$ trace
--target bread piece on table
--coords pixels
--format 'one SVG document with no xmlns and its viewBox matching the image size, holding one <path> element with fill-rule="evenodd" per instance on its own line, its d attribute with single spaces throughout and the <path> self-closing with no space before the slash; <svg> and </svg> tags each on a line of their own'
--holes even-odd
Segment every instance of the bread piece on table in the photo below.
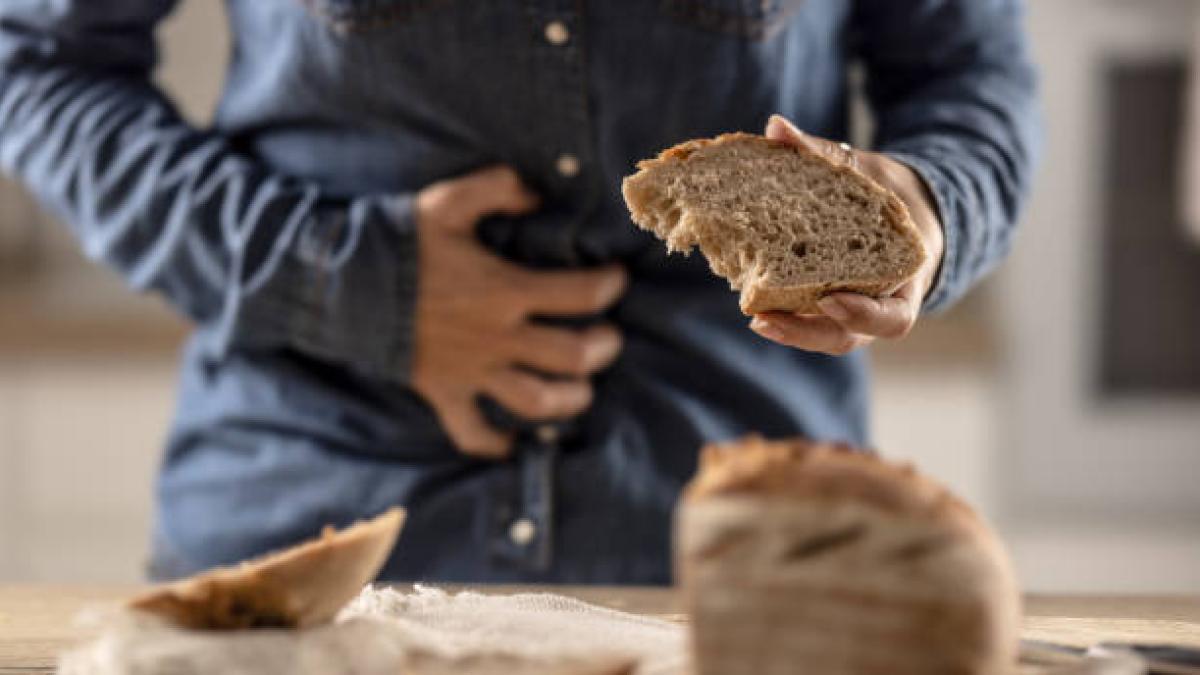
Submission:
<svg viewBox="0 0 1200 675">
<path fill-rule="evenodd" d="M 669 250 L 687 252 L 698 245 L 713 271 L 741 292 L 740 307 L 748 315 L 774 310 L 818 314 L 817 301 L 829 292 L 850 291 L 877 297 L 891 293 L 916 274 L 927 256 L 907 209 L 900 198 L 854 168 L 836 165 L 823 155 L 751 134 L 733 133 L 710 140 L 692 140 L 664 151 L 658 158 L 638 163 L 639 172 L 625 179 L 621 188 L 635 224 L 664 240 Z"/>
<path fill-rule="evenodd" d="M 377 575 L 392 550 L 405 518 L 404 509 L 393 508 L 371 520 L 357 523 L 339 532 L 328 526 L 321 537 L 286 550 L 228 568 L 219 568 L 152 591 L 129 602 L 131 608 L 158 615 L 184 628 L 218 630 L 267 627 L 300 628 L 328 622 Z"/>
<path fill-rule="evenodd" d="M 838 675 L 881 673 L 892 675 L 964 674 L 993 675 L 1015 672 L 1020 612 L 1019 595 L 1003 546 L 976 514 L 950 492 L 906 466 L 898 466 L 842 447 L 796 440 L 771 442 L 752 436 L 741 441 L 705 448 L 699 472 L 684 492 L 676 521 L 676 568 L 692 623 L 692 649 L 698 675 L 767 675 L 804 672 Z"/>
</svg>

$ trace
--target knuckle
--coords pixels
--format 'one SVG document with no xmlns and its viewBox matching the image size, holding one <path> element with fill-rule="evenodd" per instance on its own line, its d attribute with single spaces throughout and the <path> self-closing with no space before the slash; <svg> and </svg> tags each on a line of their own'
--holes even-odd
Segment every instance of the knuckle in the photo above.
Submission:
<svg viewBox="0 0 1200 675">
<path fill-rule="evenodd" d="M 887 323 L 886 330 L 881 332 L 881 336 L 891 339 L 903 338 L 909 334 L 916 323 L 918 310 L 910 305 L 906 305 L 898 308 L 891 321 Z"/>
<path fill-rule="evenodd" d="M 591 282 L 585 286 L 581 294 L 581 300 L 588 310 L 597 311 L 605 308 L 609 303 L 611 293 L 605 280 L 599 280 Z"/>
<path fill-rule="evenodd" d="M 439 181 L 428 185 L 420 191 L 417 198 L 419 203 L 423 202 L 433 205 L 441 204 L 447 201 L 456 188 L 456 184 L 453 182 Z"/>
<path fill-rule="evenodd" d="M 517 172 L 511 166 L 501 165 L 487 169 L 481 178 L 487 183 L 488 191 L 492 201 L 498 206 L 509 204 L 517 197 L 525 193 L 524 184 Z"/>
<path fill-rule="evenodd" d="M 590 407 L 594 399 L 594 389 L 590 383 L 583 382 L 579 384 L 579 389 L 577 393 L 577 403 L 573 412 L 578 412 Z"/>
<path fill-rule="evenodd" d="M 531 388 L 531 392 L 528 400 L 530 413 L 534 416 L 541 417 L 546 417 L 551 416 L 557 412 L 559 402 L 559 398 L 553 390 L 548 386 L 539 382 L 537 385 Z"/>
<path fill-rule="evenodd" d="M 415 206 L 418 224 L 423 224 L 437 222 L 445 214 L 446 206 L 450 201 L 447 194 L 449 189 L 445 184 L 434 184 L 421 191 L 417 198 Z"/>
<path fill-rule="evenodd" d="M 562 352 L 562 367 L 571 374 L 582 375 L 588 372 L 591 360 L 591 355 L 592 351 L 586 343 L 580 340 L 573 339 L 565 343 Z"/>
<path fill-rule="evenodd" d="M 499 186 L 510 189 L 520 186 L 520 179 L 516 171 L 510 165 L 497 165 L 490 169 L 489 174 L 497 183 Z"/>
<path fill-rule="evenodd" d="M 891 326 L 884 336 L 890 339 L 896 339 L 903 338 L 910 334 L 914 324 L 910 321 L 903 321 Z"/>
<path fill-rule="evenodd" d="M 511 196 L 523 196 L 525 189 L 524 182 L 517 173 L 513 169 L 506 167 L 502 175 L 502 188 Z"/>
<path fill-rule="evenodd" d="M 624 334 L 616 327 L 609 325 L 605 325 L 600 328 L 601 334 L 605 336 L 605 340 L 609 341 L 611 348 L 614 353 L 618 353 L 623 350 L 625 342 Z"/>
<path fill-rule="evenodd" d="M 853 335 L 847 335 L 838 339 L 834 347 L 831 351 L 835 354 L 840 356 L 848 354 L 858 346 L 858 341 Z"/>
</svg>

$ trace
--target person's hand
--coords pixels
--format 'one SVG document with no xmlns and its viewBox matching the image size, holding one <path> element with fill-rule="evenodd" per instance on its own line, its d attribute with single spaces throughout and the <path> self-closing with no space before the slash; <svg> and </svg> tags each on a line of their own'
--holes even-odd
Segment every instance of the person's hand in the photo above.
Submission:
<svg viewBox="0 0 1200 675">
<path fill-rule="evenodd" d="M 889 297 L 877 298 L 846 292 L 831 293 L 818 301 L 821 315 L 801 315 L 773 312 L 756 315 L 750 325 L 751 329 L 768 339 L 800 349 L 834 355 L 843 355 L 868 344 L 878 338 L 899 338 L 908 334 L 917 320 L 922 303 L 935 278 L 943 256 L 944 236 L 933 198 L 921 177 L 911 168 L 882 154 L 848 149 L 840 144 L 803 133 L 780 115 L 771 118 L 766 128 L 766 137 L 822 153 L 837 164 L 849 163 L 895 193 L 904 201 L 919 232 L 927 253 L 926 263 L 915 276 Z"/>
<path fill-rule="evenodd" d="M 413 386 L 434 409 L 452 441 L 467 455 L 494 458 L 506 456 L 513 439 L 488 425 L 476 403 L 477 394 L 486 394 L 517 415 L 533 420 L 561 419 L 577 415 L 589 406 L 593 396 L 588 377 L 612 363 L 621 349 L 621 336 L 612 325 L 597 325 L 579 331 L 534 324 L 530 316 L 579 316 L 599 313 L 614 304 L 624 291 L 627 276 L 618 266 L 582 271 L 532 271 L 505 261 L 484 248 L 475 237 L 476 222 L 491 214 L 519 215 L 533 211 L 539 202 L 509 167 L 491 167 L 458 178 L 429 185 L 417 195 L 415 206 L 419 245 Z"/>
</svg>

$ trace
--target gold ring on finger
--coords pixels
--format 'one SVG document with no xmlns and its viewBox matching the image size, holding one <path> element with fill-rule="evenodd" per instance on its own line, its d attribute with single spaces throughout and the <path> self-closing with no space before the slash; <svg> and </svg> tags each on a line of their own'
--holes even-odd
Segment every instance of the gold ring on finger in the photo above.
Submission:
<svg viewBox="0 0 1200 675">
<path fill-rule="evenodd" d="M 844 152 L 844 164 L 853 168 L 857 169 L 858 167 L 856 154 L 852 146 L 848 143 L 842 142 L 837 146 Z"/>
</svg>

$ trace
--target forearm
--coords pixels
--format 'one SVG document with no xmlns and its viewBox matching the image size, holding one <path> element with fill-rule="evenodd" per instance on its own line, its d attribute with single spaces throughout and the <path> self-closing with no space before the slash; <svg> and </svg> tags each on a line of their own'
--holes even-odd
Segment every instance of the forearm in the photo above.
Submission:
<svg viewBox="0 0 1200 675">
<path fill-rule="evenodd" d="M 953 303 L 1007 254 L 1035 164 L 1038 131 L 1035 78 L 1020 25 L 1020 3 L 1006 0 L 916 0 L 888 4 L 889 12 L 911 11 L 918 25 L 884 24 L 868 35 L 864 51 L 872 73 L 871 94 L 879 120 L 876 148 L 913 167 L 928 185 L 937 204 L 945 235 L 945 251 L 939 273 L 924 308 L 933 311 Z"/>
<path fill-rule="evenodd" d="M 940 269 L 925 303 L 926 311 L 937 311 L 956 301 L 1004 258 L 1009 251 L 1032 170 L 1033 159 L 1030 155 L 1034 131 L 1030 107 L 1027 133 L 1030 138 L 1011 137 L 1001 141 L 977 136 L 972 130 L 948 128 L 917 134 L 901 135 L 881 143 L 880 150 L 912 167 L 926 182 L 935 201 L 943 227 L 945 246 Z M 964 119 L 979 112 L 973 103 L 961 110 Z M 953 112 L 954 104 L 948 103 L 940 107 L 941 112 Z"/>
<path fill-rule="evenodd" d="M 316 186 L 277 175 L 251 157 L 239 155 L 219 136 L 188 127 L 161 93 L 151 86 L 138 59 L 96 66 L 78 63 L 62 49 L 47 57 L 27 48 L 12 48 L 21 41 L 0 23 L 0 168 L 18 177 L 73 229 L 88 255 L 117 269 L 135 288 L 157 290 L 190 319 L 207 325 L 215 358 L 234 348 L 295 348 L 384 377 L 406 379 L 408 369 L 415 270 L 415 235 L 406 201 L 369 197 L 353 200 L 327 200 Z"/>
</svg>

